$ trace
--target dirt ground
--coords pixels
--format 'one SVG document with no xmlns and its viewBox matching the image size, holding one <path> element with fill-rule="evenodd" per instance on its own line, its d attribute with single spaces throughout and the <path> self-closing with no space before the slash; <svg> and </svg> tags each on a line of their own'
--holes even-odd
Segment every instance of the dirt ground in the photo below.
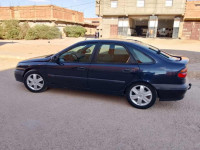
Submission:
<svg viewBox="0 0 200 150">
<path fill-rule="evenodd" d="M 64 49 L 65 48 L 79 41 L 85 40 L 85 38 L 67 38 L 65 39 L 46 40 L 12 40 L 14 41 L 8 40 L 0 40 L 0 58 L 6 58 L 25 59 L 40 56 L 44 55 L 53 54 Z"/>
<path fill-rule="evenodd" d="M 55 53 L 79 41 L 82 41 L 86 39 L 84 38 L 65 38 L 65 39 L 45 40 L 12 40 L 0 40 L 0 58 L 7 58 L 24 59 Z M 139 38 L 133 38 L 155 46 L 161 49 L 177 50 L 181 50 L 190 51 L 200 52 L 200 41 L 185 40 L 171 39 L 159 39 Z"/>
<path fill-rule="evenodd" d="M 64 38 L 66 39 L 44 40 L 0 40 L 0 55 L 1 63 L 0 70 L 2 70 L 15 67 L 19 61 L 30 58 L 56 53 L 73 44 L 79 41 L 82 41 L 86 39 L 84 38 Z M 161 49 L 163 49 L 167 52 L 174 54 L 181 55 L 188 57 L 189 57 L 190 60 L 189 67 L 190 68 L 189 77 L 194 78 L 200 78 L 200 41 L 187 40 L 171 39 L 162 39 L 140 38 L 136 38 L 135 36 L 134 40 L 139 40 L 152 45 L 156 46 Z"/>
</svg>

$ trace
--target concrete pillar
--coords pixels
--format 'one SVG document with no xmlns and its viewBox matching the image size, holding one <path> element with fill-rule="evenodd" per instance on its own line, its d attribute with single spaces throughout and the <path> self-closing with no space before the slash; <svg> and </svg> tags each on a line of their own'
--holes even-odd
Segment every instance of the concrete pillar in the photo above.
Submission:
<svg viewBox="0 0 200 150">
<path fill-rule="evenodd" d="M 180 19 L 181 18 L 177 17 L 175 19 L 174 17 L 173 31 L 172 38 L 178 38 L 179 32 L 180 23 Z"/>
<path fill-rule="evenodd" d="M 125 36 L 130 35 L 129 19 L 128 17 L 121 17 L 123 18 L 119 18 L 118 23 L 118 35 L 120 35 Z"/>
<path fill-rule="evenodd" d="M 156 16 L 150 16 L 148 24 L 148 28 L 147 37 L 154 38 L 158 37 L 157 36 L 157 32 L 158 22 L 158 17 Z"/>
</svg>

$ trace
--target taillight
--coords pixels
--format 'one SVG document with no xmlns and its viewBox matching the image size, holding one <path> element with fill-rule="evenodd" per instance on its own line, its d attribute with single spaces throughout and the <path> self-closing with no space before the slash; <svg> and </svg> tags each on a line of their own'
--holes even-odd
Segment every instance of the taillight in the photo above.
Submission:
<svg viewBox="0 0 200 150">
<path fill-rule="evenodd" d="M 178 74 L 178 77 L 181 78 L 185 78 L 187 75 L 187 68 L 182 69 Z"/>
</svg>

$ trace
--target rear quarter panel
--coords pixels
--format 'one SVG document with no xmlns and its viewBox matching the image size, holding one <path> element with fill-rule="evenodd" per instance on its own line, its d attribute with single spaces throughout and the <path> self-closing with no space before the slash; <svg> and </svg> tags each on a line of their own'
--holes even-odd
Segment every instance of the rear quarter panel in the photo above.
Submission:
<svg viewBox="0 0 200 150">
<path fill-rule="evenodd" d="M 139 74 L 141 80 L 148 82 L 152 84 L 181 84 L 185 83 L 185 79 L 182 79 L 178 78 L 178 72 L 184 68 L 185 68 L 185 64 L 170 60 L 169 60 L 158 54 L 151 52 L 148 51 L 144 49 L 141 49 L 141 51 L 142 51 L 149 56 L 154 60 L 154 63 L 148 64 L 139 64 L 140 71 Z"/>
</svg>

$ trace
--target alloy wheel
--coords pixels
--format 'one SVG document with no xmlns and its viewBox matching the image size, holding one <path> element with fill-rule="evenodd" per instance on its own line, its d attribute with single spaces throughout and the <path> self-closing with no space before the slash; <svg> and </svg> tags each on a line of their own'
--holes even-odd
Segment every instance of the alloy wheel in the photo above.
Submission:
<svg viewBox="0 0 200 150">
<path fill-rule="evenodd" d="M 38 74 L 30 74 L 27 78 L 26 82 L 28 87 L 33 90 L 36 91 L 37 91 L 41 90 L 44 86 L 44 79 Z"/>
<path fill-rule="evenodd" d="M 131 101 L 135 104 L 139 106 L 145 106 L 149 104 L 151 102 L 152 98 L 152 93 L 151 91 L 147 86 L 143 85 L 137 85 L 133 87 L 131 88 L 133 89 L 131 89 L 129 94 Z"/>
</svg>

